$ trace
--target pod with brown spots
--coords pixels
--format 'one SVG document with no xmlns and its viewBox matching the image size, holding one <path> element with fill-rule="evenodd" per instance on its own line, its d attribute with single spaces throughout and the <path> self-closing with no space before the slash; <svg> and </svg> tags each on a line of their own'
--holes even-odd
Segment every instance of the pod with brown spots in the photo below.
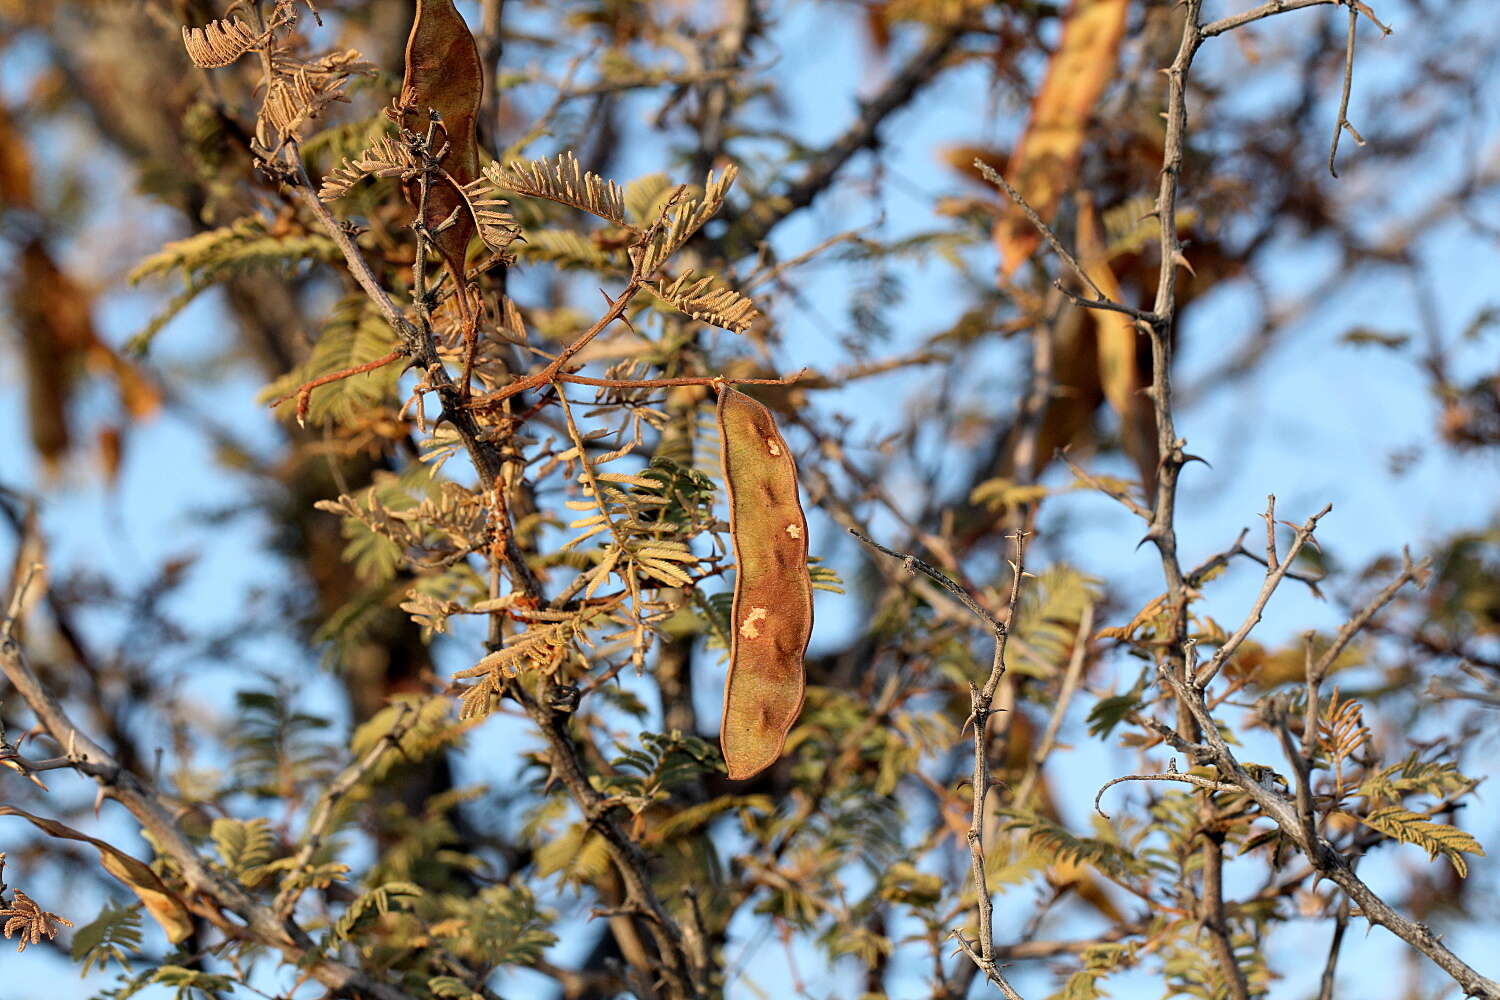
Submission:
<svg viewBox="0 0 1500 1000">
<path fill-rule="evenodd" d="M 780 757 L 786 736 L 801 710 L 805 687 L 803 659 L 812 631 L 812 589 L 807 560 L 807 525 L 799 500 L 795 463 L 767 407 L 728 386 L 720 387 L 717 413 L 736 567 L 730 659 L 721 727 L 721 745 L 730 778 L 746 779 L 766 769 Z"/>
</svg>

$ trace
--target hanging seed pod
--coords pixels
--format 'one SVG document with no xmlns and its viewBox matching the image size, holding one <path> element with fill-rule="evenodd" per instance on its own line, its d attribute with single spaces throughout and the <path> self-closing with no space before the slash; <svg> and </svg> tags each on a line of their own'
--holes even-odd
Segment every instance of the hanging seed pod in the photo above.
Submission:
<svg viewBox="0 0 1500 1000">
<path fill-rule="evenodd" d="M 721 745 L 730 778 L 746 780 L 775 763 L 803 703 L 805 685 L 803 659 L 811 634 L 813 616 L 811 580 L 807 560 L 807 525 L 799 500 L 795 463 L 767 407 L 726 385 L 720 388 L 717 413 L 736 567 L 730 660 L 721 725 Z"/>
<path fill-rule="evenodd" d="M 403 83 L 399 102 L 402 113 L 402 128 L 425 135 L 429 125 L 429 108 L 441 115 L 441 133 L 448 148 L 440 164 L 458 185 L 466 185 L 479 177 L 479 156 L 476 127 L 483 91 L 483 72 L 476 42 L 452 0 L 417 0 L 415 16 L 406 46 Z M 467 320 L 470 309 L 464 281 L 464 258 L 476 227 L 470 212 L 459 210 L 452 226 L 433 237 L 435 246 L 456 283 L 460 309 Z M 430 182 L 423 225 L 435 231 L 463 204 L 463 197 L 450 183 Z M 403 194 L 415 210 L 420 202 L 420 184 L 413 179 L 403 184 Z"/>
</svg>

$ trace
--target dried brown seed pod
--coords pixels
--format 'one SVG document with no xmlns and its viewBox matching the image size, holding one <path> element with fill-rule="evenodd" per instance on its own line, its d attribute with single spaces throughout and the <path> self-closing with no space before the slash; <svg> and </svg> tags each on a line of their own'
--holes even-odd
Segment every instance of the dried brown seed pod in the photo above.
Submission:
<svg viewBox="0 0 1500 1000">
<path fill-rule="evenodd" d="M 721 726 L 721 745 L 730 778 L 746 780 L 775 763 L 802 706 L 805 686 L 803 662 L 813 623 L 812 588 L 807 559 L 807 525 L 799 500 L 795 462 L 767 407 L 726 385 L 719 390 L 717 413 L 736 567 L 730 660 Z"/>
<path fill-rule="evenodd" d="M 406 46 L 403 83 L 399 103 L 402 113 L 402 127 L 419 134 L 427 133 L 429 109 L 440 114 L 447 149 L 440 166 L 460 185 L 467 185 L 480 176 L 477 120 L 483 93 L 483 71 L 476 42 L 452 0 L 417 0 L 415 15 Z M 464 279 L 464 259 L 476 227 L 471 213 L 460 209 L 464 196 L 449 183 L 430 183 L 423 223 L 430 232 L 436 230 L 453 215 L 455 223 L 434 237 L 434 244 L 456 283 L 459 306 L 467 323 L 471 311 Z M 403 184 L 403 194 L 414 209 L 420 204 L 420 184 L 413 179 Z"/>
</svg>

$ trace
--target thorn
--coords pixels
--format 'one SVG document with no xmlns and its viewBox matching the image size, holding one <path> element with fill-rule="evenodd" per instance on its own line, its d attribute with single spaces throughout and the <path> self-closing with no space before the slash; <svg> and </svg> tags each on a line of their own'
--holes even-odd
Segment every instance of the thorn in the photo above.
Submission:
<svg viewBox="0 0 1500 1000">
<path fill-rule="evenodd" d="M 1154 541 L 1161 534 L 1154 524 L 1139 540 L 1134 548 L 1137 550 L 1143 545 L 1150 541 Z"/>
<path fill-rule="evenodd" d="M 1196 272 L 1181 250 L 1173 251 L 1172 258 L 1175 264 L 1179 265 L 1188 270 L 1191 275 L 1196 277 Z"/>
</svg>

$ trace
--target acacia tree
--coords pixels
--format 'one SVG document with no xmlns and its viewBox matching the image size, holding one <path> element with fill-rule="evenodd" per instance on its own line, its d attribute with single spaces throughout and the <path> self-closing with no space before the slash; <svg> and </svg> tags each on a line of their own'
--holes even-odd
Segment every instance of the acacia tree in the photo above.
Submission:
<svg viewBox="0 0 1500 1000">
<path fill-rule="evenodd" d="M 70 912 L 72 958 L 103 975 L 100 995 L 470 997 L 525 990 L 567 996 L 709 996 L 755 983 L 737 943 L 776 933 L 795 989 L 814 955 L 865 995 L 1102 997 L 1110 975 L 1141 974 L 1175 995 L 1247 998 L 1278 989 L 1271 945 L 1302 915 L 1319 921 L 1318 970 L 1296 985 L 1331 998 L 1360 923 L 1384 927 L 1417 962 L 1411 988 L 1500 997 L 1479 956 L 1448 946 L 1426 921 L 1470 914 L 1460 888 L 1423 867 L 1372 889 L 1364 854 L 1414 844 L 1463 880 L 1482 848 L 1457 819 L 1483 776 L 1464 755 L 1496 690 L 1494 536 L 1471 531 L 1342 579 L 1315 543 L 1326 509 L 1277 515 L 1203 553 L 1184 544 L 1178 350 L 1217 293 L 1249 288 L 1262 315 L 1248 339 L 1189 393 L 1223 392 L 1365 268 L 1391 269 L 1426 287 L 1417 235 L 1457 220 L 1493 242 L 1494 164 L 1463 156 L 1456 185 L 1425 197 L 1333 182 L 1349 158 L 1376 179 L 1428 166 L 1435 141 L 1482 107 L 1480 82 L 1500 43 L 1481 3 L 1454 3 L 1404 45 L 1384 89 L 1421 73 L 1431 97 L 1357 130 L 1350 109 L 1357 47 L 1396 18 L 1362 3 L 886 3 L 824 13 L 859 21 L 885 65 L 879 84 L 834 138 L 813 145 L 785 122 L 790 92 L 772 57 L 799 9 L 620 4 L 255 2 L 1 6 L 12 50 L 46 55 L 28 98 L 0 116 L 0 176 L 34 452 L 54 466 L 69 458 L 96 385 L 113 385 L 120 412 L 97 435 L 106 476 L 152 412 L 164 408 L 212 442 L 250 499 L 217 518 L 268 527 L 280 579 L 226 626 L 206 625 L 176 604 L 196 585 L 185 561 L 168 561 L 133 588 L 49 559 L 45 492 L 6 488 L 3 506 L 18 540 L 3 627 L 5 816 L 15 887 L 0 889 L 7 937 L 60 947 Z M 78 123 L 191 232 L 132 264 L 131 281 L 179 276 L 183 287 L 124 345 L 111 343 L 60 251 L 90 215 L 48 171 L 64 162 L 44 132 Z M 783 234 L 829 199 L 894 183 L 881 172 L 899 115 L 952 76 L 982 80 L 1017 131 L 1003 150 L 987 127 L 941 152 L 958 173 L 928 228 L 877 222 L 791 244 Z M 203 404 L 204 373 L 157 362 L 179 316 L 209 289 L 222 289 L 224 357 L 262 370 L 285 440 L 267 451 Z M 1442 404 L 1440 431 L 1454 446 L 1493 448 L 1496 380 L 1472 374 L 1434 309 L 1421 346 L 1369 325 L 1349 339 L 1412 354 Z M 1353 592 L 1341 625 L 1279 648 L 1251 636 L 1285 587 Z M 1129 566 L 1098 566 L 1069 554 L 1070 502 L 1102 494 L 1144 544 Z M 790 333 L 822 266 L 850 282 L 850 328 L 834 364 Z M 963 299 L 954 319 L 899 337 L 889 329 L 928 260 L 944 260 Z M 911 419 L 883 441 L 837 409 L 868 381 L 911 373 Z M 43 892 L 48 869 L 84 856 L 110 900 L 93 920 Z M 272 633 L 336 677 L 346 713 L 287 668 L 243 677 Z M 1326 282 L 1288 295 L 1275 278 L 1287 231 L 1339 257 Z M 240 671 L 210 718 L 173 681 L 203 667 Z M 817 614 L 856 623 L 803 661 L 813 614 L 858 552 L 868 557 Z M 1208 612 L 1212 582 L 1250 571 L 1259 581 L 1224 625 Z M 1143 596 L 1130 585 L 1151 550 L 1159 579 Z M 126 637 L 109 649 L 100 616 L 128 615 Z M 1115 748 L 1116 770 L 1093 770 L 1084 746 Z M 981 441 L 955 474 L 951 440 Z M 1494 314 L 1480 310 L 1456 328 L 1478 337 Z"/>
</svg>

